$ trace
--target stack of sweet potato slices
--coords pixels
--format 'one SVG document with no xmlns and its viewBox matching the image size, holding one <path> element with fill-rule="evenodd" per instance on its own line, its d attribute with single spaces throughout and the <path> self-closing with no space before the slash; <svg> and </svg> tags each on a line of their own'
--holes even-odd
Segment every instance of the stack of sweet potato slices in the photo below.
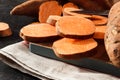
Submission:
<svg viewBox="0 0 120 80">
<path fill-rule="evenodd" d="M 102 16 L 98 15 L 93 15 L 77 13 L 74 13 L 74 11 L 78 11 L 82 10 L 75 6 L 78 6 L 71 3 L 66 4 L 62 6 L 56 1 L 47 1 L 43 3 L 40 5 L 38 13 L 39 15 L 38 20 L 40 21 L 36 23 L 29 24 L 23 27 L 20 31 L 20 37 L 24 39 L 25 41 L 38 43 L 41 42 L 53 42 L 52 48 L 56 55 L 61 58 L 68 59 L 78 59 L 86 57 L 91 57 L 97 54 L 97 49 L 99 42 L 98 44 L 97 40 L 102 40 L 104 39 L 104 35 L 106 28 L 107 21 L 107 17 Z"/>
</svg>

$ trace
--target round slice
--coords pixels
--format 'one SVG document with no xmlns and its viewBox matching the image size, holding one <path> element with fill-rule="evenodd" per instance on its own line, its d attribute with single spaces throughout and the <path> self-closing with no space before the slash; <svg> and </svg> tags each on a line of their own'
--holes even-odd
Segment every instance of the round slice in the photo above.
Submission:
<svg viewBox="0 0 120 80">
<path fill-rule="evenodd" d="M 57 1 L 48 1 L 44 2 L 41 6 L 40 4 L 39 11 L 39 20 L 41 23 L 45 23 L 47 19 L 50 15 L 56 15 L 60 16 L 62 12 L 62 6 L 60 5 L 59 4 Z"/>
<path fill-rule="evenodd" d="M 97 43 L 94 39 L 90 38 L 90 39 L 83 40 L 77 39 L 64 38 L 59 40 L 58 40 L 54 42 L 52 47 L 56 55 L 61 58 L 68 59 L 77 59 L 93 56 L 95 53 L 96 55 L 96 48 L 98 44 Z"/>
<path fill-rule="evenodd" d="M 12 32 L 8 24 L 3 22 L 0 22 L 0 37 L 6 37 L 12 35 Z"/>
<path fill-rule="evenodd" d="M 72 16 L 64 16 L 58 20 L 56 24 L 56 28 L 58 35 L 60 35 L 67 38 L 83 39 L 86 39 L 92 37 L 94 33 L 96 28 L 95 27 L 94 23 L 90 20 L 82 17 Z"/>
<path fill-rule="evenodd" d="M 24 40 L 32 42 L 40 42 L 49 41 L 53 41 L 57 39 L 59 39 L 59 37 L 56 32 L 55 27 L 49 24 L 44 23 L 40 24 L 42 23 L 36 23 L 34 24 L 30 24 L 24 27 L 20 30 L 20 35 Z"/>
<path fill-rule="evenodd" d="M 92 17 L 90 18 L 96 26 L 106 25 L 108 21 L 108 18 L 103 16 L 96 15 L 92 15 Z"/>
</svg>

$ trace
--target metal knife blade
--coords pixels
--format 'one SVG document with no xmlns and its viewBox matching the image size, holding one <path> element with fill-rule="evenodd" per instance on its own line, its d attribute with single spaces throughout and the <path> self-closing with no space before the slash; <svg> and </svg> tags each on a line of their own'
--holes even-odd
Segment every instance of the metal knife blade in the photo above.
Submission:
<svg viewBox="0 0 120 80">
<path fill-rule="evenodd" d="M 105 73 L 113 76 L 118 77 L 120 78 L 120 68 L 118 68 L 114 66 L 111 64 L 109 64 L 105 62 L 99 60 L 86 58 L 78 60 L 69 60 L 58 58 L 54 53 L 52 49 L 44 47 L 34 43 L 30 43 L 29 46 L 29 50 L 34 53 L 41 56 L 56 60 L 68 63 L 76 66 L 85 68 L 89 69 L 103 73 Z"/>
</svg>

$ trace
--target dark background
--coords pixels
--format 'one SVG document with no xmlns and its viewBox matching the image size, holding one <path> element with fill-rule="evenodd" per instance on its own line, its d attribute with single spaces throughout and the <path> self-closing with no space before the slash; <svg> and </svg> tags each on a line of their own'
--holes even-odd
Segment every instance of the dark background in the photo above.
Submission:
<svg viewBox="0 0 120 80">
<path fill-rule="evenodd" d="M 23 26 L 28 24 L 34 21 L 36 21 L 36 18 L 34 18 L 23 16 L 14 16 L 9 14 L 11 9 L 15 6 L 27 0 L 0 0 L 0 22 L 4 22 L 8 23 L 11 29 L 12 29 L 13 35 L 9 37 L 1 38 L 0 36 L 0 48 L 2 48 L 8 45 L 18 42 L 22 40 L 19 36 L 19 31 Z M 40 80 L 27 74 L 25 74 L 17 70 L 12 68 L 0 61 L 0 80 Z"/>
</svg>

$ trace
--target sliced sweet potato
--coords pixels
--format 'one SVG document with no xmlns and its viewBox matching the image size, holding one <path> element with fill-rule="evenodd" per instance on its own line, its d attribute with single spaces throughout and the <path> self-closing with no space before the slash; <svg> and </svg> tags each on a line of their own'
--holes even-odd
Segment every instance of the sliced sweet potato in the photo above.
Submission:
<svg viewBox="0 0 120 80">
<path fill-rule="evenodd" d="M 63 16 L 79 16 L 87 18 L 91 18 L 93 16 L 86 14 L 74 13 L 77 11 L 82 11 L 84 9 L 71 8 L 64 8 L 63 12 Z"/>
<path fill-rule="evenodd" d="M 65 7 L 66 8 L 70 8 L 68 7 L 72 8 L 76 8 L 79 9 L 79 7 L 75 4 L 71 2 L 69 2 L 63 5 L 63 11 Z"/>
<path fill-rule="evenodd" d="M 108 21 L 108 18 L 103 16 L 96 15 L 92 15 L 92 17 L 90 18 L 94 23 L 96 26 L 106 25 Z"/>
<path fill-rule="evenodd" d="M 8 24 L 4 22 L 0 22 L 0 37 L 6 37 L 12 35 L 12 32 Z"/>
<path fill-rule="evenodd" d="M 46 1 L 48 2 L 44 2 L 39 8 L 39 20 L 41 23 L 45 23 L 49 16 L 52 15 L 56 15 L 60 16 L 62 12 L 62 6 L 60 5 L 59 4 L 57 1 Z"/>
<path fill-rule="evenodd" d="M 38 16 L 39 8 L 39 6 L 44 2 L 49 0 L 28 0 L 26 1 L 25 2 L 18 5 L 13 8 L 10 12 L 10 14 L 15 15 L 23 15 L 28 16 L 37 17 Z"/>
<path fill-rule="evenodd" d="M 56 24 L 56 28 L 58 35 L 69 38 L 82 39 L 86 39 L 92 37 L 94 33 L 96 28 L 95 27 L 94 23 L 90 20 L 83 17 L 69 16 L 64 16 L 58 20 Z"/>
<path fill-rule="evenodd" d="M 32 42 L 47 42 L 50 41 L 48 42 L 56 40 L 60 38 L 60 36 L 58 36 L 56 32 L 55 27 L 49 24 L 43 23 L 40 23 L 36 24 L 30 24 L 26 26 L 23 27 L 20 31 L 20 37 L 27 41 Z"/>
<path fill-rule="evenodd" d="M 46 23 L 50 24 L 54 26 L 55 26 L 55 25 L 57 21 L 58 20 L 62 17 L 60 16 L 54 15 L 50 15 L 47 20 Z"/>
<path fill-rule="evenodd" d="M 100 40 L 98 39 L 104 40 L 105 33 L 107 26 L 96 26 L 96 29 L 94 34 L 93 37 L 94 38 Z"/>
<path fill-rule="evenodd" d="M 77 39 L 64 38 L 59 40 L 58 40 L 54 42 L 52 47 L 56 55 L 61 58 L 68 59 L 78 59 L 92 56 L 96 53 L 96 49 L 95 49 L 97 46 L 97 42 L 93 39 L 92 38 L 83 40 Z"/>
</svg>

